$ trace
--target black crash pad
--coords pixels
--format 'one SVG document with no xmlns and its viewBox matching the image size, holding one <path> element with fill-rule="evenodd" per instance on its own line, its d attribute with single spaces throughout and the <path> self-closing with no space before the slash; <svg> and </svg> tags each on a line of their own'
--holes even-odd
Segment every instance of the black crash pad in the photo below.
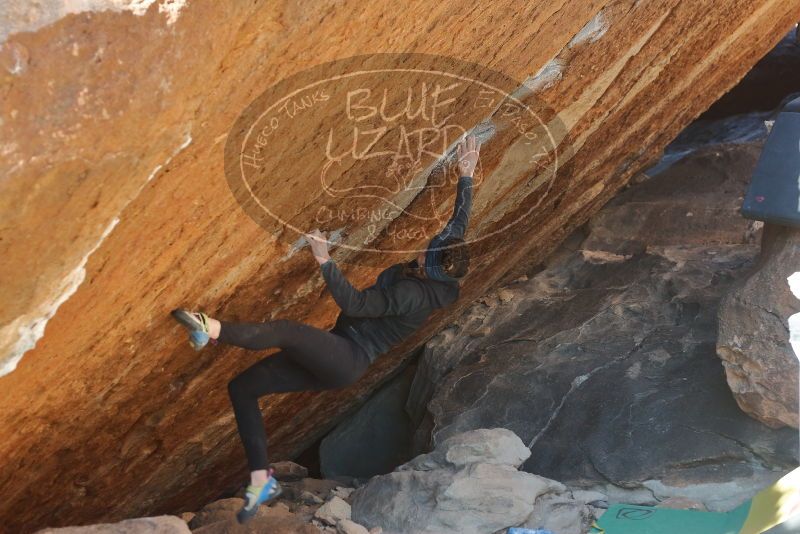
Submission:
<svg viewBox="0 0 800 534">
<path fill-rule="evenodd" d="M 788 103 L 778 115 L 764 147 L 747 192 L 741 210 L 742 215 L 748 218 L 787 226 L 800 227 L 800 97 Z"/>
</svg>

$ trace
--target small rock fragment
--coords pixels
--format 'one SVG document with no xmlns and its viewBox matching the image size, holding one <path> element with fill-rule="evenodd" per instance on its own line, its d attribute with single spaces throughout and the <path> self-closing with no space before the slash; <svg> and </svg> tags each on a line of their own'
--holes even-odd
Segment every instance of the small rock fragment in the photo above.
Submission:
<svg viewBox="0 0 800 534">
<path fill-rule="evenodd" d="M 491 327 L 487 326 L 480 328 L 473 331 L 469 333 L 469 336 L 473 338 L 483 337 L 487 336 L 492 332 Z"/>
<path fill-rule="evenodd" d="M 324 500 L 313 493 L 304 489 L 299 496 L 300 501 L 307 504 L 320 504 L 324 503 Z"/>
<path fill-rule="evenodd" d="M 498 297 L 501 303 L 505 304 L 513 300 L 514 296 L 513 292 L 506 288 L 501 288 L 498 292 Z"/>
<path fill-rule="evenodd" d="M 206 505 L 192 516 L 193 517 L 189 523 L 189 528 L 193 531 L 205 526 L 234 517 L 237 511 L 242 507 L 244 503 L 243 499 L 234 497 L 212 502 Z"/>
<path fill-rule="evenodd" d="M 702 503 L 685 497 L 675 496 L 667 499 L 658 504 L 657 508 L 679 509 L 703 511 L 707 511 L 706 506 Z"/>
<path fill-rule="evenodd" d="M 315 512 L 314 517 L 329 525 L 334 526 L 342 519 L 351 519 L 351 505 L 339 497 L 335 496 L 325 503 Z"/>
<path fill-rule="evenodd" d="M 270 507 L 278 509 L 282 509 L 286 512 L 291 512 L 291 510 L 288 504 L 284 502 L 278 501 L 273 503 Z"/>
<path fill-rule="evenodd" d="M 369 531 L 363 526 L 359 524 L 347 519 L 342 519 L 337 524 L 337 530 L 338 534 L 369 534 Z"/>
<path fill-rule="evenodd" d="M 332 495 L 337 496 L 345 500 L 349 498 L 352 493 L 356 488 L 338 486 L 331 491 Z"/>
<path fill-rule="evenodd" d="M 477 300 L 484 305 L 490 308 L 496 307 L 499 303 L 499 299 L 496 296 L 488 295 L 481 298 Z"/>
<path fill-rule="evenodd" d="M 304 478 L 308 476 L 308 469 L 300 465 L 290 461 L 282 461 L 272 464 L 274 478 L 280 481 L 296 481 Z"/>
</svg>

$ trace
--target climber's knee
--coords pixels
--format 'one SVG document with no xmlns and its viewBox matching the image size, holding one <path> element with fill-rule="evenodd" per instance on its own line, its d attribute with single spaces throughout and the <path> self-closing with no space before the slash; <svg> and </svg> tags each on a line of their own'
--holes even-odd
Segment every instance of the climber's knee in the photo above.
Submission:
<svg viewBox="0 0 800 534">
<path fill-rule="evenodd" d="M 247 395 L 246 391 L 247 391 L 246 387 L 242 379 L 242 375 L 238 375 L 229 381 L 227 387 L 229 396 L 232 401 L 236 401 L 237 399 L 241 399 Z"/>
</svg>

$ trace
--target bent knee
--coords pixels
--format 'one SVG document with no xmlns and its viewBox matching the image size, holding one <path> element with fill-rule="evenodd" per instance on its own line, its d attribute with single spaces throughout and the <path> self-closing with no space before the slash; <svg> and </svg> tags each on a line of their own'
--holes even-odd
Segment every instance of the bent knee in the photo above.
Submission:
<svg viewBox="0 0 800 534">
<path fill-rule="evenodd" d="M 242 378 L 242 375 L 238 375 L 229 381 L 227 387 L 230 398 L 240 398 L 248 395 L 247 393 L 248 389 L 246 383 Z"/>
</svg>

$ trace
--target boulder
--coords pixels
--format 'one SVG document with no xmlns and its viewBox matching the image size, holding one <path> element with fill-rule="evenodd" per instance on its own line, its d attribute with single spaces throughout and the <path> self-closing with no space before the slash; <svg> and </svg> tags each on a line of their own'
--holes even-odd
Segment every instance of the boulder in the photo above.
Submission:
<svg viewBox="0 0 800 534">
<path fill-rule="evenodd" d="M 521 523 L 532 513 L 534 502 L 539 495 L 565 489 L 560 483 L 530 474 L 517 471 L 517 467 L 527 456 L 527 450 L 518 437 L 507 429 L 479 429 L 454 436 L 444 442 L 432 453 L 415 458 L 390 474 L 374 477 L 353 493 L 353 519 L 368 527 L 381 527 L 386 534 L 413 532 L 421 534 L 474 533 L 494 532 Z"/>
<path fill-rule="evenodd" d="M 191 532 L 185 521 L 175 516 L 158 516 L 154 517 L 130 519 L 115 523 L 101 524 L 74 527 L 54 528 L 48 528 L 38 531 L 37 534 L 190 534 Z"/>
<path fill-rule="evenodd" d="M 727 294 L 720 307 L 717 352 L 724 365 L 728 383 L 740 407 L 747 413 L 771 427 L 791 426 L 797 429 L 800 424 L 798 413 L 798 376 L 800 365 L 790 343 L 789 317 L 800 311 L 800 301 L 793 297 L 787 279 L 800 269 L 800 229 L 766 224 L 759 261 L 750 276 Z"/>
<path fill-rule="evenodd" d="M 506 465 L 517 468 L 530 456 L 531 452 L 512 431 L 502 428 L 478 429 L 453 436 L 443 442 L 431 453 L 418 456 L 396 469 L 422 471 L 440 468 L 448 466 L 461 467 L 476 463 Z"/>
<path fill-rule="evenodd" d="M 577 488 L 598 489 L 615 501 L 655 504 L 674 495 L 702 501 L 711 510 L 728 510 L 797 465 L 798 437 L 795 431 L 771 429 L 742 413 L 730 392 L 720 360 L 716 357 L 716 316 L 720 300 L 736 280 L 745 276 L 758 254 L 758 229 L 738 215 L 741 198 L 759 154 L 758 144 L 707 146 L 620 194 L 535 275 L 508 285 L 515 295 L 510 305 L 477 302 L 454 324 L 426 345 L 408 403 L 424 407 L 425 396 L 414 397 L 414 392 L 433 392 L 427 405 L 429 438 L 434 447 L 470 429 L 500 426 L 512 430 L 532 452 L 522 469 Z M 488 327 L 487 335 L 471 338 L 468 333 Z"/>
</svg>

